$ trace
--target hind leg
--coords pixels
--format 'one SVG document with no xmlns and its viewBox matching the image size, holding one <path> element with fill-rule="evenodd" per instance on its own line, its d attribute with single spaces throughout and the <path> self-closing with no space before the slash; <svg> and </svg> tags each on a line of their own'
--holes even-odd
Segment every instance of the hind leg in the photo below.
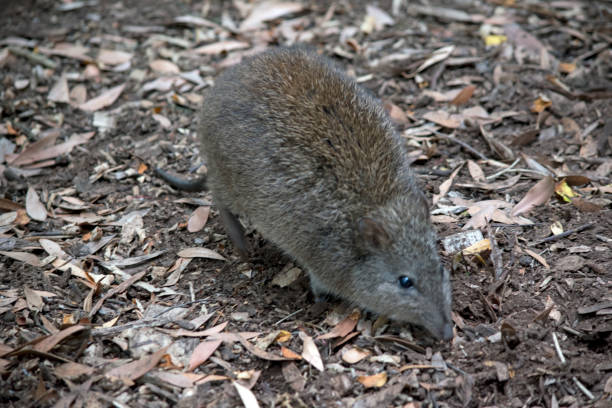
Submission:
<svg viewBox="0 0 612 408">
<path fill-rule="evenodd" d="M 242 259 L 246 261 L 249 253 L 248 246 L 244 234 L 244 228 L 234 214 L 232 214 L 226 207 L 219 207 L 219 210 L 222 221 L 231 241 Z"/>
</svg>

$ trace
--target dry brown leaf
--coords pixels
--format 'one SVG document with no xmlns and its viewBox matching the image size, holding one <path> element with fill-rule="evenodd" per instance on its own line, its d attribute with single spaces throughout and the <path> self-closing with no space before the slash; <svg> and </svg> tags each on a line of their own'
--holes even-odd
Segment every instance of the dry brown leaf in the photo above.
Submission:
<svg viewBox="0 0 612 408">
<path fill-rule="evenodd" d="M 566 183 L 570 186 L 581 186 L 587 184 L 591 182 L 591 179 L 588 177 L 580 175 L 569 175 L 565 177 L 565 179 Z"/>
<path fill-rule="evenodd" d="M 39 221 L 45 221 L 47 217 L 47 213 L 46 209 L 35 190 L 31 187 L 29 187 L 26 194 L 26 211 L 30 218 Z"/>
<path fill-rule="evenodd" d="M 423 115 L 423 118 L 432 122 L 440 125 L 444 127 L 453 129 L 457 128 L 461 125 L 461 121 L 462 117 L 460 115 L 450 114 L 448 112 L 441 110 L 437 110 L 439 111 L 428 112 Z"/>
<path fill-rule="evenodd" d="M 54 145 L 55 142 L 60 133 L 59 129 L 53 129 L 41 135 L 41 138 L 35 142 L 27 146 L 20 154 L 9 160 L 7 159 L 8 163 L 16 166 L 38 160 L 30 160 L 30 157 L 38 154 L 43 151 L 48 147 Z"/>
<path fill-rule="evenodd" d="M 231 384 L 233 384 L 237 391 L 245 408 L 258 408 L 260 407 L 255 396 L 251 390 L 246 387 L 235 381 Z"/>
<path fill-rule="evenodd" d="M 544 258 L 540 255 L 531 250 L 525 248 L 521 250 L 523 251 L 539 262 L 541 264 L 547 269 L 550 270 L 550 267 Z"/>
<path fill-rule="evenodd" d="M 282 2 L 271 0 L 273 1 L 265 1 L 256 5 L 251 11 L 247 18 L 240 24 L 239 30 L 242 32 L 253 30 L 261 27 L 264 22 L 278 18 L 288 14 L 296 13 L 301 11 L 304 9 L 304 5 L 299 2 Z"/>
<path fill-rule="evenodd" d="M 11 258 L 28 264 L 35 267 L 40 267 L 41 263 L 40 259 L 34 255 L 26 252 L 12 251 L 0 251 L 0 255 L 3 255 Z"/>
<path fill-rule="evenodd" d="M 86 326 L 79 325 L 75 325 L 62 330 L 52 335 L 42 339 L 42 340 L 34 345 L 34 350 L 44 353 L 47 353 L 52 350 L 55 346 L 66 338 L 80 331 L 87 329 Z"/>
<path fill-rule="evenodd" d="M 188 371 L 192 371 L 207 360 L 217 349 L 221 345 L 222 341 L 220 340 L 207 340 L 202 342 L 195 348 L 190 357 L 188 368 Z"/>
<path fill-rule="evenodd" d="M 282 346 L 281 349 L 281 355 L 286 358 L 292 360 L 301 360 L 302 358 L 303 357 L 290 349 L 286 347 Z"/>
<path fill-rule="evenodd" d="M 291 362 L 282 366 L 282 372 L 286 382 L 291 386 L 291 388 L 297 392 L 303 392 L 306 382 L 300 371 L 297 367 L 295 363 Z"/>
<path fill-rule="evenodd" d="M 181 79 L 175 76 L 170 76 L 168 77 L 161 77 L 154 80 L 146 83 L 142 86 L 141 91 L 144 92 L 156 91 L 167 92 Z"/>
<path fill-rule="evenodd" d="M 492 151 L 496 153 L 500 159 L 507 161 L 513 161 L 516 156 L 512 149 L 511 149 L 502 142 L 498 140 L 490 133 L 485 130 L 482 124 L 479 127 L 482 135 L 485 140 L 488 144 Z"/>
<path fill-rule="evenodd" d="M 41 47 L 37 48 L 38 52 L 48 55 L 56 55 L 76 59 L 85 63 L 89 63 L 93 62 L 92 58 L 87 55 L 89 48 L 79 45 L 67 43 L 57 43 L 52 49 Z"/>
<path fill-rule="evenodd" d="M 61 75 L 60 77 L 50 90 L 47 98 L 49 101 L 65 103 L 69 103 L 70 101 L 69 90 L 67 80 L 65 75 Z"/>
<path fill-rule="evenodd" d="M 69 259 L 70 257 L 66 252 L 62 250 L 60 245 L 53 241 L 46 239 L 39 239 L 39 243 L 48 254 L 56 257 L 65 259 Z"/>
<path fill-rule="evenodd" d="M 206 224 L 209 214 L 210 210 L 210 206 L 200 206 L 193 212 L 188 221 L 187 226 L 187 230 L 192 233 L 200 231 Z"/>
<path fill-rule="evenodd" d="M 226 343 L 230 343 L 240 342 L 245 339 L 250 339 L 258 336 L 262 333 L 258 332 L 231 332 L 227 333 L 221 333 L 213 334 L 209 336 L 209 340 L 220 340 Z M 285 360 L 282 357 L 281 360 Z"/>
<path fill-rule="evenodd" d="M 34 144 L 27 148 L 10 163 L 14 165 L 22 165 L 31 164 L 36 162 L 50 159 L 69 153 L 76 146 L 85 143 L 95 135 L 95 132 L 85 132 L 87 133 L 74 134 L 66 142 L 51 146 L 47 145 L 39 145 L 33 146 Z"/>
<path fill-rule="evenodd" d="M 109 89 L 98 96 L 89 100 L 83 104 L 79 105 L 79 109 L 89 112 L 94 112 L 109 106 L 113 104 L 119 97 L 127 84 L 123 84 Z"/>
<path fill-rule="evenodd" d="M 127 52 L 116 50 L 100 49 L 97 60 L 100 63 L 107 65 L 119 65 L 127 62 L 131 60 L 133 56 L 133 54 Z"/>
<path fill-rule="evenodd" d="M 433 223 L 438 223 L 445 224 L 454 223 L 458 221 L 458 219 L 454 217 L 446 215 L 433 215 L 432 214 L 431 219 Z"/>
<path fill-rule="evenodd" d="M 585 158 L 597 157 L 598 153 L 598 144 L 597 139 L 590 135 L 589 134 L 584 141 L 579 151 L 580 157 Z"/>
<path fill-rule="evenodd" d="M 247 340 L 244 336 L 237 335 L 236 338 L 249 352 L 262 359 L 272 361 L 286 361 L 289 360 L 285 357 L 270 353 L 263 350 L 251 344 Z"/>
<path fill-rule="evenodd" d="M 359 320 L 360 316 L 360 312 L 357 310 L 341 321 L 328 333 L 318 336 L 316 340 L 320 340 L 338 337 L 343 337 L 350 333 L 356 326 Z"/>
<path fill-rule="evenodd" d="M 127 379 L 133 381 L 152 370 L 166 353 L 166 351 L 170 345 L 164 347 L 150 355 L 143 357 L 140 359 L 114 368 L 107 372 L 105 375 L 110 378 L 114 378 Z"/>
<path fill-rule="evenodd" d="M 24 294 L 28 308 L 32 311 L 42 311 L 43 305 L 44 307 L 44 302 L 42 296 L 35 291 L 26 286 L 24 289 Z"/>
<path fill-rule="evenodd" d="M 421 95 L 430 97 L 436 102 L 449 102 L 456 98 L 456 96 L 462 91 L 458 89 L 454 89 L 443 92 L 436 91 L 427 89 L 424 89 L 421 93 Z"/>
<path fill-rule="evenodd" d="M 370 351 L 363 349 L 359 347 L 353 347 L 349 349 L 344 351 L 343 352 L 341 357 L 344 362 L 350 364 L 354 364 L 362 360 L 370 355 L 371 353 Z"/>
<path fill-rule="evenodd" d="M 24 208 L 23 206 L 6 198 L 0 198 L 0 209 L 10 211 L 14 211 L 19 210 Z"/>
<path fill-rule="evenodd" d="M 374 387 L 379 388 L 385 385 L 388 377 L 386 372 L 382 372 L 374 375 L 366 376 L 361 376 L 357 377 L 357 381 L 361 383 L 365 388 L 372 388 Z"/>
<path fill-rule="evenodd" d="M 515 205 L 510 214 L 514 216 L 530 211 L 533 207 L 546 203 L 553 193 L 555 185 L 554 180 L 551 176 L 546 176 L 533 186 L 526 194 L 520 202 Z"/>
<path fill-rule="evenodd" d="M 69 97 L 70 101 L 77 105 L 84 104 L 87 99 L 87 89 L 83 84 L 79 84 L 75 86 L 74 86 L 70 92 L 69 93 Z"/>
<path fill-rule="evenodd" d="M 172 62 L 167 60 L 161 59 L 157 59 L 149 62 L 149 67 L 154 71 L 158 73 L 167 74 L 179 74 L 180 70 L 178 66 Z"/>
<path fill-rule="evenodd" d="M 220 260 L 225 261 L 225 258 L 216 252 L 207 248 L 199 247 L 189 247 L 191 248 L 186 248 L 178 252 L 177 256 L 184 258 L 196 258 L 194 257 Z"/>
<path fill-rule="evenodd" d="M 484 190 L 502 190 L 510 187 L 516 184 L 519 180 L 521 176 L 519 173 L 518 175 L 511 177 L 508 179 L 490 183 L 480 183 L 476 182 L 472 183 L 458 183 L 457 186 L 467 188 L 476 188 Z"/>
<path fill-rule="evenodd" d="M 281 272 L 273 278 L 272 283 L 274 285 L 280 286 L 282 288 L 288 286 L 298 279 L 303 271 L 300 268 L 294 267 L 284 272 Z"/>
<path fill-rule="evenodd" d="M 242 41 L 230 40 L 226 40 L 209 44 L 184 52 L 184 54 L 203 55 L 217 55 L 222 53 L 240 49 L 244 49 L 250 47 L 249 43 Z"/>
<path fill-rule="evenodd" d="M 303 346 L 302 357 L 307 361 L 314 367 L 320 371 L 324 371 L 323 363 L 319 352 L 312 338 L 304 333 L 305 332 L 300 332 L 300 337 L 303 342 Z"/>
<path fill-rule="evenodd" d="M 218 334 L 224 330 L 228 323 L 229 322 L 224 322 L 217 325 L 202 331 L 193 331 L 185 329 L 167 330 L 165 332 L 170 335 L 174 337 L 201 337 L 212 336 Z"/>
<path fill-rule="evenodd" d="M 463 163 L 457 167 L 450 176 L 450 177 L 441 184 L 439 188 L 439 194 L 434 194 L 433 197 L 432 202 L 433 200 L 433 206 L 435 206 L 440 199 L 444 197 L 449 190 L 452 185 L 454 179 L 463 166 Z"/>
<path fill-rule="evenodd" d="M 543 111 L 547 108 L 551 106 L 552 106 L 552 101 L 545 99 L 541 96 L 534 100 L 533 103 L 531 107 L 531 111 L 535 113 L 539 113 Z"/>
<path fill-rule="evenodd" d="M 459 106 L 467 103 L 473 94 L 476 89 L 476 85 L 468 85 L 459 92 L 456 96 L 450 103 L 454 105 Z"/>
<path fill-rule="evenodd" d="M 373 5 L 366 5 L 366 20 L 370 19 L 374 30 L 378 31 L 382 30 L 385 26 L 391 26 L 395 24 L 395 22 L 391 16 L 386 12 L 380 8 Z M 361 30 L 367 32 L 367 30 Z"/>
<path fill-rule="evenodd" d="M 161 371 L 151 373 L 152 376 L 164 382 L 180 388 L 190 388 L 194 387 L 195 380 L 196 381 L 204 378 L 204 375 L 200 374 L 188 373 L 177 372 Z"/>
<path fill-rule="evenodd" d="M 484 228 L 489 221 L 493 221 L 509 225 L 513 224 L 522 225 L 529 225 L 533 224 L 530 220 L 517 216 L 512 216 L 507 214 L 503 211 L 493 206 L 481 208 L 476 206 L 467 209 L 471 216 L 470 220 L 461 229 L 475 229 Z"/>
<path fill-rule="evenodd" d="M 58 366 L 53 370 L 54 374 L 60 378 L 64 379 L 73 380 L 83 375 L 89 376 L 94 373 L 94 368 L 86 365 L 72 362 L 68 362 L 70 363 L 65 363 Z"/>
<path fill-rule="evenodd" d="M 479 182 L 485 182 L 485 177 L 484 173 L 482 169 L 477 163 L 472 160 L 468 160 L 467 165 L 468 163 L 468 169 L 471 176 L 474 181 Z"/>
<path fill-rule="evenodd" d="M 18 212 L 16 211 L 10 211 L 12 212 L 8 212 L 1 214 L 0 215 L 0 227 L 9 225 L 13 223 L 17 220 Z"/>
<path fill-rule="evenodd" d="M 455 45 L 448 45 L 450 46 L 445 46 L 438 49 L 432 52 L 431 56 L 424 61 L 417 69 L 415 73 L 421 72 L 422 71 L 433 65 L 446 59 L 451 55 L 455 48 Z"/>
</svg>

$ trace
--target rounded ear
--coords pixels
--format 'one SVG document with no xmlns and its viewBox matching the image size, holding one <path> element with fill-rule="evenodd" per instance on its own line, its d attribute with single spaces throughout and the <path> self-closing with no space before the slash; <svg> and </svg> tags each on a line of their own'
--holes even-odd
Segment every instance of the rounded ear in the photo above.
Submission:
<svg viewBox="0 0 612 408">
<path fill-rule="evenodd" d="M 382 249 L 388 247 L 391 243 L 391 237 L 380 222 L 369 217 L 362 217 L 358 222 L 358 232 L 360 240 L 368 247 L 372 249 Z"/>
</svg>

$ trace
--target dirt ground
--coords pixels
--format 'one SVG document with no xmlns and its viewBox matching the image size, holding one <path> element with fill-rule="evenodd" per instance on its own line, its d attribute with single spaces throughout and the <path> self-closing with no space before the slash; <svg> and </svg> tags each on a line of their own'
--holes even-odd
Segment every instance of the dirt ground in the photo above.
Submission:
<svg viewBox="0 0 612 408">
<path fill-rule="evenodd" d="M 236 1 L 42 1 L 2 1 L 0 21 L 0 405 L 8 407 L 70 406 L 167 407 L 612 407 L 612 3 L 605 1 L 529 1 L 480 0 L 432 1 L 324 1 L 262 2 Z M 228 239 L 210 193 L 183 193 L 167 186 L 151 172 L 155 166 L 193 177 L 206 170 L 197 150 L 196 112 L 203 103 L 202 93 L 226 67 L 268 47 L 305 42 L 336 61 L 382 101 L 410 149 L 408 157 L 429 200 L 445 266 L 452 271 L 454 339 L 449 342 L 434 341 L 423 329 L 391 322 L 333 299 L 316 303 L 303 270 L 255 231 L 247 230 L 252 254 L 242 263 Z M 451 247 L 465 231 L 473 231 L 466 244 Z"/>
</svg>

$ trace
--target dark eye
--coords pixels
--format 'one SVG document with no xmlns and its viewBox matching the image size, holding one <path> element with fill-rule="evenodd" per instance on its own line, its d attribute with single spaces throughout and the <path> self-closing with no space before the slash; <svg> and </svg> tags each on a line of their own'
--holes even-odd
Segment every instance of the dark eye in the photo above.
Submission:
<svg viewBox="0 0 612 408">
<path fill-rule="evenodd" d="M 413 285 L 413 283 L 411 279 L 407 276 L 403 276 L 399 277 L 399 282 L 400 286 L 407 289 L 412 287 Z"/>
</svg>

